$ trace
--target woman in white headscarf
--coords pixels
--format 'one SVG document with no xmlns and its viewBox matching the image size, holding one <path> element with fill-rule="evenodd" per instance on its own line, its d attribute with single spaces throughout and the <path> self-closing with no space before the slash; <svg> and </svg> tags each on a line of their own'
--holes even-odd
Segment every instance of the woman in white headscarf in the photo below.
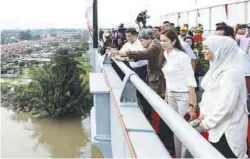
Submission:
<svg viewBox="0 0 250 159">
<path fill-rule="evenodd" d="M 200 110 L 201 114 L 200 119 L 201 121 L 200 126 L 205 130 L 209 132 L 209 140 L 212 145 L 227 158 L 243 158 L 247 157 L 246 153 L 247 149 L 247 143 L 246 143 L 248 123 L 248 113 L 246 103 L 247 103 L 246 92 L 246 86 L 244 74 L 241 70 L 238 61 L 237 44 L 231 37 L 217 36 L 212 36 L 203 42 L 203 52 L 205 59 L 210 61 L 210 68 L 209 70 L 203 79 L 201 85 L 204 91 L 200 105 Z"/>
</svg>

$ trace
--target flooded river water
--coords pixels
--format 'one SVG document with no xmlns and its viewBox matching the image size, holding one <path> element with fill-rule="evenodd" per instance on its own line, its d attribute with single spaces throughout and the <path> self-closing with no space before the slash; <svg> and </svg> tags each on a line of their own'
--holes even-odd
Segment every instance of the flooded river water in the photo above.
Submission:
<svg viewBox="0 0 250 159">
<path fill-rule="evenodd" d="M 100 153 L 94 148 L 93 152 L 91 154 L 90 128 L 90 124 L 89 118 L 83 119 L 80 117 L 70 117 L 59 119 L 48 118 L 44 119 L 36 119 L 30 118 L 28 114 L 22 113 L 16 113 L 11 110 L 1 107 L 1 158 L 79 158 L 102 157 Z"/>
</svg>

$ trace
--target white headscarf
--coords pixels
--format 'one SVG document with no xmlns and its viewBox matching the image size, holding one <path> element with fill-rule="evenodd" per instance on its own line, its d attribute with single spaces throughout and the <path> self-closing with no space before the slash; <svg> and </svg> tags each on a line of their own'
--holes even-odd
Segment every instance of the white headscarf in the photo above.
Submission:
<svg viewBox="0 0 250 159">
<path fill-rule="evenodd" d="M 203 45 L 205 45 L 212 51 L 213 55 L 213 59 L 214 60 L 210 61 L 210 66 L 209 70 L 204 77 L 201 83 L 201 87 L 206 91 L 212 89 L 216 87 L 220 84 L 219 75 L 220 77 L 221 73 L 228 69 L 233 67 L 238 69 L 239 70 L 235 75 L 237 79 L 236 81 L 235 79 L 235 84 L 239 87 L 240 97 L 244 103 L 248 100 L 247 99 L 246 93 L 247 95 L 246 89 L 240 89 L 246 86 L 244 74 L 241 68 L 241 64 L 239 62 L 240 55 L 239 55 L 236 41 L 229 37 L 223 36 L 211 36 L 206 39 L 203 43 Z"/>
</svg>

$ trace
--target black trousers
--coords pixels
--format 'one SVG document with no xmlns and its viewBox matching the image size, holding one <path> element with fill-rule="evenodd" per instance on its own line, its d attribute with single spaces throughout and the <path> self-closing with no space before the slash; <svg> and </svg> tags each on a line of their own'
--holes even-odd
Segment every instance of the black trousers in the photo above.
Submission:
<svg viewBox="0 0 250 159">
<path fill-rule="evenodd" d="M 153 120 L 152 119 L 152 108 L 151 106 L 139 91 L 137 89 L 137 97 L 139 105 L 143 108 L 143 112 L 145 116 L 148 120 L 149 121 Z M 140 78 L 146 83 L 147 83 L 147 67 L 146 65 L 141 67 L 135 68 L 133 68 L 133 72 L 134 70 Z"/>
<path fill-rule="evenodd" d="M 232 151 L 228 144 L 228 142 L 227 142 L 225 134 L 223 134 L 223 135 L 217 143 L 214 143 L 210 142 L 219 152 L 227 158 L 237 158 L 233 152 Z"/>
<path fill-rule="evenodd" d="M 174 137 L 173 133 L 170 128 L 166 125 L 164 121 L 161 118 L 159 128 L 159 133 L 158 135 L 161 140 L 171 155 L 174 155 L 175 151 L 174 142 Z M 150 123 L 152 120 L 152 111 L 153 111 L 152 107 L 147 101 L 141 94 L 138 90 L 137 92 L 137 96 L 139 103 L 142 107 L 143 108 L 143 112 L 145 116 L 148 120 Z M 147 83 L 146 79 L 147 75 L 147 67 L 145 66 L 143 67 L 135 68 L 133 69 L 144 82 Z M 164 98 L 163 96 L 162 98 Z"/>
<path fill-rule="evenodd" d="M 165 147 L 168 151 L 171 156 L 173 156 L 175 153 L 174 137 L 174 135 L 172 131 L 168 126 L 162 119 L 161 117 L 159 127 L 159 133 L 158 135 L 160 139 L 165 146 Z"/>
</svg>

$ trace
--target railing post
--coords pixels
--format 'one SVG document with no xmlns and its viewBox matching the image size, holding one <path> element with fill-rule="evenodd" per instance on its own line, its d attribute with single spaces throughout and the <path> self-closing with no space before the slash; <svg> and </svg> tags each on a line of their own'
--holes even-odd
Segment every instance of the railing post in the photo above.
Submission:
<svg viewBox="0 0 250 159">
<path fill-rule="evenodd" d="M 93 118 L 91 122 L 92 122 L 96 124 L 94 125 L 91 124 L 92 128 L 94 126 L 95 128 L 95 132 L 92 132 L 93 143 L 100 149 L 104 156 L 108 158 L 112 157 L 111 144 L 111 139 L 110 118 L 110 94 L 109 89 L 104 78 L 104 75 L 101 73 L 90 73 L 90 91 L 93 95 L 94 99 L 94 110 L 91 115 Z"/>
<path fill-rule="evenodd" d="M 209 31 L 211 34 L 212 30 L 212 9 L 213 8 L 209 7 Z"/>
<path fill-rule="evenodd" d="M 248 16 L 248 12 L 247 14 L 248 10 L 247 7 L 248 9 L 247 4 L 249 2 L 243 2 L 244 8 L 244 23 L 248 24 L 247 23 L 247 21 L 249 14 Z"/>
<path fill-rule="evenodd" d="M 196 20 L 196 26 L 198 26 L 198 18 L 199 10 L 197 8 L 196 13 L 196 18 L 195 16 Z"/>
<path fill-rule="evenodd" d="M 130 70 L 129 72 L 124 72 L 126 73 L 123 81 L 122 92 L 120 98 L 120 106 L 138 106 L 136 93 L 136 89 L 134 85 L 132 84 L 130 80 L 130 76 L 135 74 L 136 73 Z"/>
<path fill-rule="evenodd" d="M 94 50 L 92 44 L 93 46 L 93 43 L 91 38 L 90 36 L 88 42 L 89 48 L 88 52 L 91 68 L 91 72 L 95 72 L 96 67 L 95 69 L 96 65 L 95 67 L 96 64 L 94 63 L 96 63 L 95 54 Z"/>
</svg>

